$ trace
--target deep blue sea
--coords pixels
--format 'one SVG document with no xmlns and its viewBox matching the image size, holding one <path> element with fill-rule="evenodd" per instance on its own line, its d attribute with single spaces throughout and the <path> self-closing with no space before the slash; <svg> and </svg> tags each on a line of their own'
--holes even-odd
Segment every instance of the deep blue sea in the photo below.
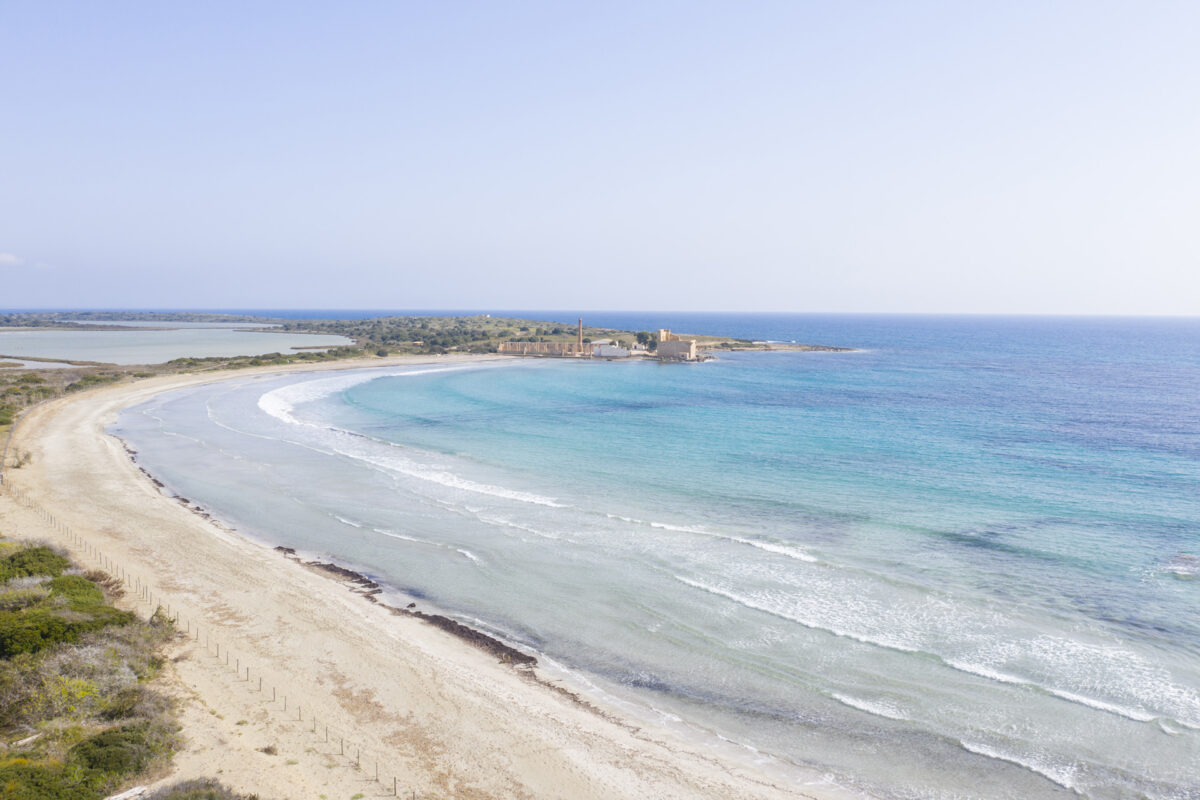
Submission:
<svg viewBox="0 0 1200 800">
<path fill-rule="evenodd" d="M 115 427 L 151 472 L 246 534 L 360 567 L 400 595 L 446 611 L 537 653 L 546 670 L 630 713 L 790 775 L 814 771 L 863 794 L 891 798 L 1197 798 L 1200 789 L 1200 319 L 647 314 L 585 314 L 588 324 L 847 346 L 853 353 L 728 353 L 702 364 L 522 360 L 232 380 L 168 394 L 124 413 Z M 569 322 L 575 313 L 521 312 L 525 316 Z"/>
</svg>

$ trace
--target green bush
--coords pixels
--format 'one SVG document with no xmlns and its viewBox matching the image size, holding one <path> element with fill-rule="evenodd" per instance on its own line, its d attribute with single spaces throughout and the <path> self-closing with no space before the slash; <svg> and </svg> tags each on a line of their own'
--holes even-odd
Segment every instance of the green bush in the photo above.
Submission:
<svg viewBox="0 0 1200 800">
<path fill-rule="evenodd" d="M 35 761 L 17 757 L 0 762 L 0 796 L 7 800 L 98 800 L 128 781 L 130 777 L 146 769 L 162 746 L 151 724 L 141 723 L 104 731 L 79 742 L 67 752 L 65 762 L 53 759 Z"/>
<path fill-rule="evenodd" d="M 69 771 L 61 765 L 51 765 L 36 763 L 27 763 L 22 759 L 13 759 L 14 763 L 0 766 L 0 795 L 7 800 L 97 800 L 104 797 L 104 791 L 97 785 L 94 775 L 79 775 Z"/>
<path fill-rule="evenodd" d="M 7 611 L 18 610 L 42 602 L 49 596 L 49 589 L 43 585 L 14 588 L 6 588 L 0 591 L 0 611 L 9 610 Z"/>
<path fill-rule="evenodd" d="M 0 559 L 0 583 L 17 577 L 38 576 L 57 576 L 71 566 L 68 560 L 47 547 L 41 546 L 20 549 Z"/>
<path fill-rule="evenodd" d="M 161 788 L 147 795 L 147 800 L 258 800 L 258 794 L 245 795 L 234 792 L 211 779 L 188 780 L 168 787 Z"/>
<path fill-rule="evenodd" d="M 157 651 L 174 627 L 157 616 L 148 624 L 107 604 L 104 588 L 112 578 L 99 573 L 62 574 L 71 564 L 47 548 L 20 547 L 0 541 L 0 568 L 18 580 L 0 589 L 0 671 L 0 730 L 9 741 L 16 731 L 39 730 L 44 735 L 34 743 L 19 749 L 0 750 L 0 799 L 5 800 L 99 800 L 127 786 L 148 769 L 167 760 L 177 745 L 177 730 L 172 703 L 148 684 L 163 663 Z"/>
<path fill-rule="evenodd" d="M 68 392 L 78 391 L 96 386 L 114 382 L 120 379 L 120 375 L 106 374 L 92 374 L 83 376 L 76 381 L 65 386 L 64 390 Z"/>
<path fill-rule="evenodd" d="M 105 604 L 105 597 L 100 588 L 90 581 L 78 575 L 65 575 L 51 579 L 48 583 L 51 598 L 61 598 L 66 601 L 67 605 L 74 610 L 90 610 Z"/>
<path fill-rule="evenodd" d="M 134 614 L 104 605 L 72 607 L 69 617 L 50 608 L 40 607 L 28 608 L 17 611 L 0 611 L 0 659 L 6 659 L 21 653 L 35 653 L 56 644 L 76 641 L 82 633 L 114 625 L 126 625 L 134 619 Z M 52 603 L 55 596 L 52 592 L 46 603 Z"/>
<path fill-rule="evenodd" d="M 9 658 L 15 655 L 26 653 L 34 653 L 52 645 L 71 640 L 70 623 L 61 616 L 42 609 L 30 609 L 17 612 L 0 612 L 0 658 Z"/>
<path fill-rule="evenodd" d="M 153 752 L 147 740 L 147 725 L 138 724 L 105 731 L 78 744 L 68 752 L 68 762 L 74 762 L 87 770 L 110 774 L 122 774 L 142 772 L 150 762 Z"/>
</svg>

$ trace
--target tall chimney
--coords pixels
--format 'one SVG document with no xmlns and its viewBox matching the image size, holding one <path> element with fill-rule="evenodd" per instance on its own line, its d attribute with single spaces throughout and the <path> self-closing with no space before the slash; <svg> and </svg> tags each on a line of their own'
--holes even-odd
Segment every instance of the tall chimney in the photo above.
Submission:
<svg viewBox="0 0 1200 800">
<path fill-rule="evenodd" d="M 583 350 L 583 331 L 582 318 L 579 318 L 578 320 L 577 343 L 580 354 Z"/>
</svg>

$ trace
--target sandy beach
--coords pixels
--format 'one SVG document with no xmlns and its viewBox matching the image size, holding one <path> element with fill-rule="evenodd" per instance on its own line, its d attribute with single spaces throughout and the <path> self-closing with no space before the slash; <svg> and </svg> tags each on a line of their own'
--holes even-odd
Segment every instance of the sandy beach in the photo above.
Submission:
<svg viewBox="0 0 1200 800">
<path fill-rule="evenodd" d="M 412 796 L 478 798 L 781 798 L 842 796 L 833 786 L 755 767 L 748 751 L 744 761 L 594 706 L 429 624 L 366 601 L 347 584 L 223 527 L 161 492 L 135 465 L 119 440 L 103 432 L 121 409 L 169 390 L 255 372 L 243 371 L 163 377 L 108 387 L 43 404 L 22 419 L 13 445 L 32 454 L 31 463 L 5 474 L 11 491 L 0 492 L 0 530 L 9 537 L 50 540 L 80 560 L 125 577 L 131 591 L 122 602 L 146 614 L 159 605 L 170 608 L 185 636 L 171 648 L 167 678 L 182 703 L 185 746 L 166 781 L 206 775 L 265 798 Z M 261 374 L 460 360 L 442 356 L 257 369 Z"/>
</svg>

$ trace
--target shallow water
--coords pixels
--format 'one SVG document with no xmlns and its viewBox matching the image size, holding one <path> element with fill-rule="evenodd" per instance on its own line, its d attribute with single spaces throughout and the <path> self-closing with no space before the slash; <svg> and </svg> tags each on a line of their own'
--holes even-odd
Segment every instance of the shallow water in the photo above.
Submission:
<svg viewBox="0 0 1200 800">
<path fill-rule="evenodd" d="M 124 365 L 161 363 L 183 357 L 225 357 L 293 352 L 295 348 L 321 347 L 328 348 L 352 344 L 351 340 L 339 336 L 285 333 L 270 331 L 246 331 L 196 324 L 169 330 L 138 330 L 151 322 L 120 331 L 107 330 L 9 329 L 0 330 L 0 353 L 7 355 L 98 362 Z M 166 322 L 154 325 L 173 326 Z"/>
<path fill-rule="evenodd" d="M 1200 325 L 1193 321 L 728 316 L 682 319 L 674 327 L 764 338 L 859 346 L 866 352 L 842 354 L 744 353 L 697 365 L 540 361 L 236 380 L 165 395 L 123 414 L 116 428 L 153 473 L 253 536 L 335 558 L 538 653 L 614 698 L 705 737 L 724 737 L 768 757 L 833 773 L 840 783 L 891 797 L 1195 797 L 1200 770 L 1200 420 Z M 650 328 L 632 314 L 595 323 Z"/>
</svg>

